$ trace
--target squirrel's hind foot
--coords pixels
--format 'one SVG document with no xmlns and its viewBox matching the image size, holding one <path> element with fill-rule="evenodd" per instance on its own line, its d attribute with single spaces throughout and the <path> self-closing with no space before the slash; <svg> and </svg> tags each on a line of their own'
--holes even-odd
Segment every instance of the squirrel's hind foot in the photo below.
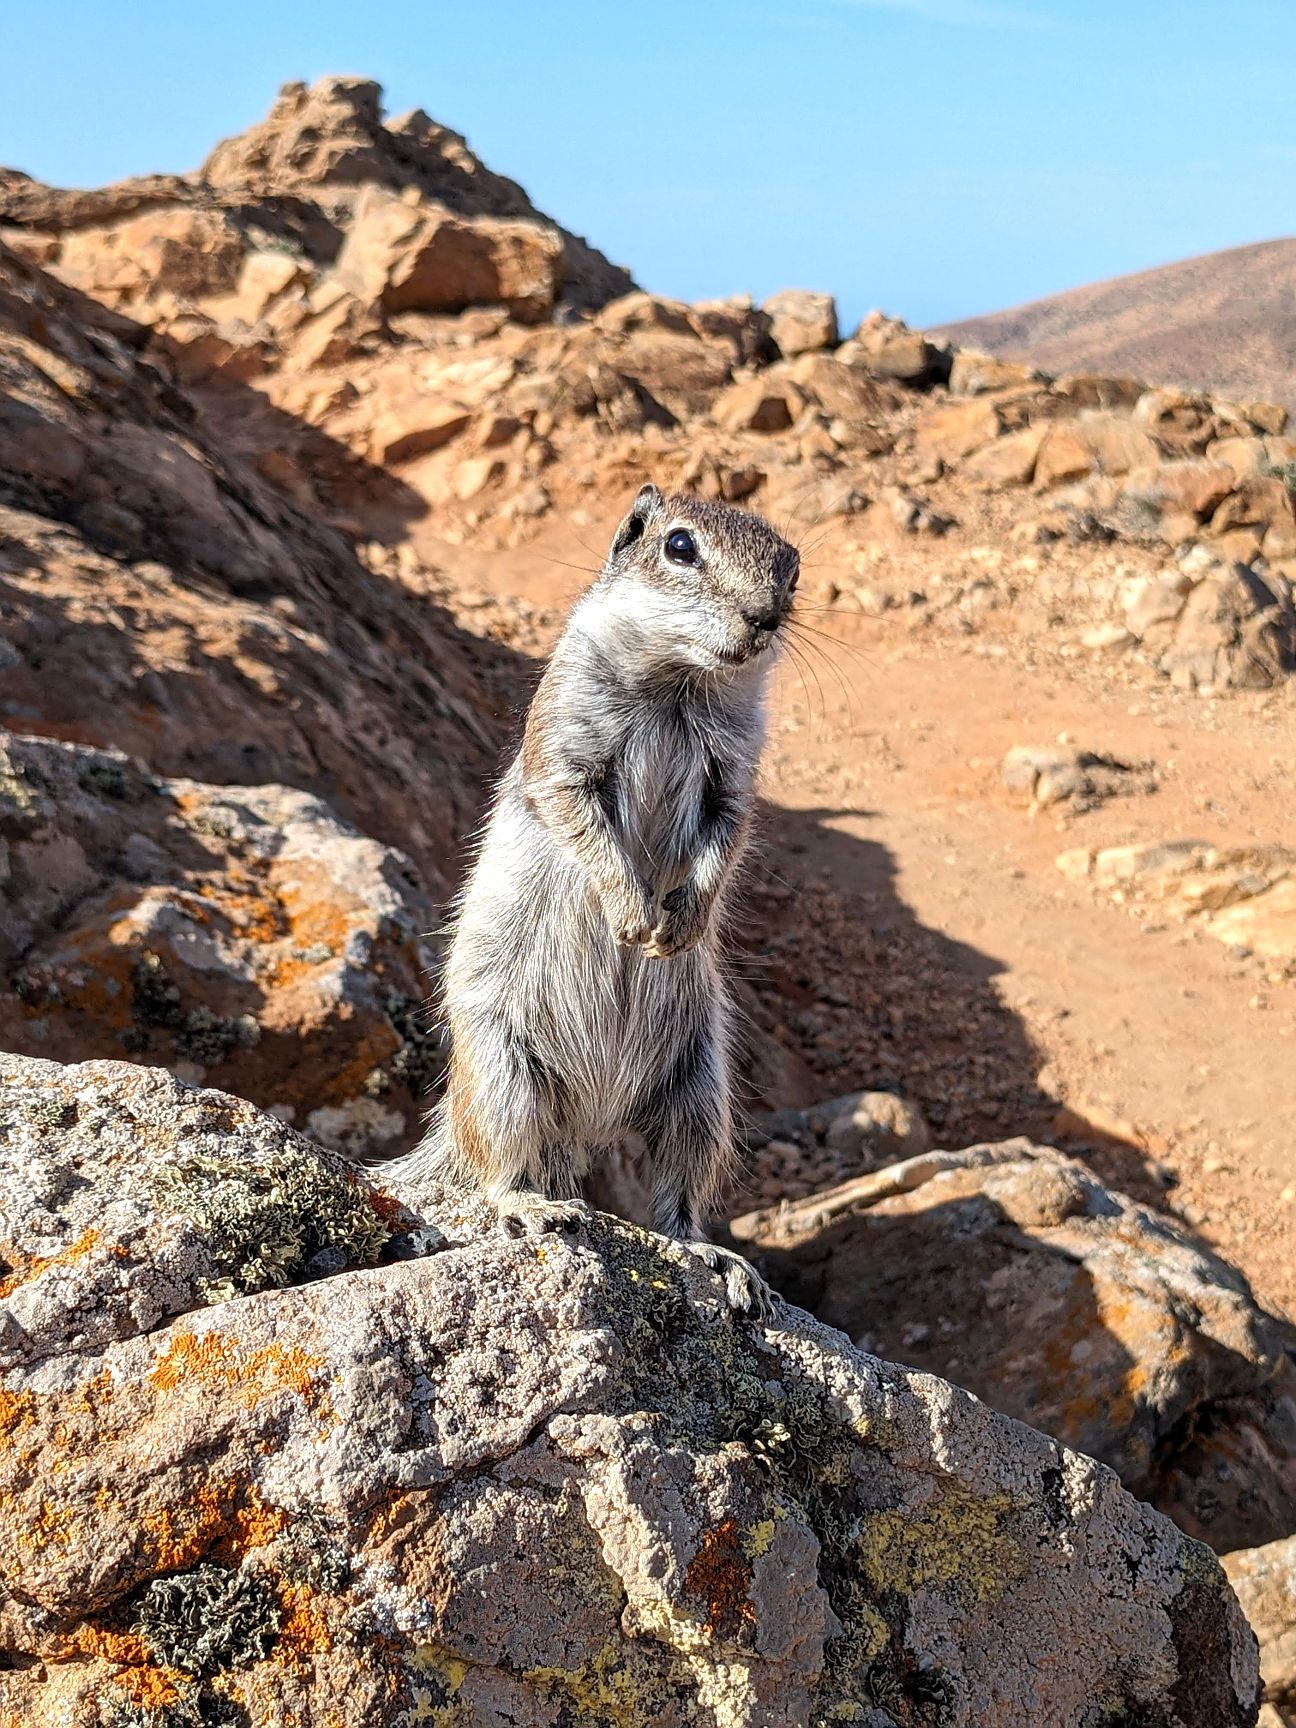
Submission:
<svg viewBox="0 0 1296 1728">
<path fill-rule="evenodd" d="M 550 1199 L 537 1192 L 523 1190 L 512 1192 L 499 1198 L 496 1203 L 503 1227 L 509 1235 L 516 1237 L 557 1232 L 575 1233 L 589 1217 L 590 1209 L 583 1201 Z"/>
<path fill-rule="evenodd" d="M 739 1253 L 702 1240 L 684 1243 L 688 1252 L 696 1256 L 705 1266 L 723 1279 L 727 1300 L 734 1310 L 762 1322 L 768 1322 L 774 1318 L 782 1299 Z"/>
</svg>

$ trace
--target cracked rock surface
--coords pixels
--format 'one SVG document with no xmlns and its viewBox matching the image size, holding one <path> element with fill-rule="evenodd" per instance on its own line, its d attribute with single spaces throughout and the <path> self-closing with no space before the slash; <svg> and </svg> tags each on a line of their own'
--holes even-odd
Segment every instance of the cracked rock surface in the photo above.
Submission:
<svg viewBox="0 0 1296 1728">
<path fill-rule="evenodd" d="M 5 1056 L 0 1100 L 5 1371 L 0 1399 L 0 1724 L 187 1728 L 202 1723 L 533 1725 L 653 1723 L 762 1728 L 840 1721 L 966 1725 L 1157 1723 L 1169 1728 L 1242 1728 L 1256 1719 L 1256 1644 L 1211 1553 L 1127 1494 L 1111 1472 L 933 1377 L 884 1364 L 792 1307 L 757 1329 L 729 1314 L 716 1279 L 657 1236 L 597 1216 L 578 1238 L 508 1238 L 471 1205 L 434 1190 L 384 1195 L 254 1106 L 124 1063 L 69 1067 Z"/>
</svg>

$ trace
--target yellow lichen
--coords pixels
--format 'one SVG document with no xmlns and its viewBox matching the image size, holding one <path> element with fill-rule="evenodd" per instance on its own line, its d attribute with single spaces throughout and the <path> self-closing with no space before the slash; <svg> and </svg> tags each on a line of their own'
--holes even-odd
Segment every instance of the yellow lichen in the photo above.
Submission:
<svg viewBox="0 0 1296 1728">
<path fill-rule="evenodd" d="M 594 1716 L 619 1728 L 637 1728 L 644 1718 L 638 1711 L 639 1687 L 625 1664 L 626 1651 L 619 1643 L 610 1640 L 594 1657 L 577 1669 L 571 1670 L 549 1667 L 538 1667 L 525 1671 L 523 1677 L 549 1695 L 545 1701 L 559 1701 L 552 1696 L 557 1693 L 562 1703 L 571 1705 L 577 1713 L 577 1721 Z"/>
<path fill-rule="evenodd" d="M 952 1484 L 928 1506 L 916 1512 L 893 1510 L 873 1514 L 863 1519 L 858 1540 L 861 1565 L 873 1589 L 908 1596 L 921 1589 L 945 1590 L 977 1605 L 996 1599 L 1009 1584 L 1027 1575 L 1028 1560 L 1019 1542 L 1004 1529 L 1004 1521 L 1014 1508 L 1007 1495 L 980 1497 Z"/>
</svg>

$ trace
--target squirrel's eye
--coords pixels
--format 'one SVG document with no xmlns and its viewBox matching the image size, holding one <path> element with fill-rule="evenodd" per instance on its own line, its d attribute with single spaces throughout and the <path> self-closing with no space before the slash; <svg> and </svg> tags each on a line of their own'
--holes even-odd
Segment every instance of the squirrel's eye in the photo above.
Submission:
<svg viewBox="0 0 1296 1728">
<path fill-rule="evenodd" d="M 697 549 L 694 539 L 687 531 L 678 530 L 669 535 L 665 543 L 665 552 L 668 559 L 672 562 L 686 565 L 695 563 L 697 559 Z"/>
</svg>

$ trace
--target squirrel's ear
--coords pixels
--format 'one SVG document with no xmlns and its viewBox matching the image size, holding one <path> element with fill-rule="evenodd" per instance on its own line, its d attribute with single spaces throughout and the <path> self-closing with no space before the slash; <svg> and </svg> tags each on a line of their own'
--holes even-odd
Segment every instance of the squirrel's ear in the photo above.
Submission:
<svg viewBox="0 0 1296 1728">
<path fill-rule="evenodd" d="M 661 494 L 657 487 L 649 483 L 641 487 L 635 498 L 630 512 L 618 528 L 612 544 L 610 558 L 615 559 L 643 536 L 647 520 L 661 500 Z"/>
</svg>

